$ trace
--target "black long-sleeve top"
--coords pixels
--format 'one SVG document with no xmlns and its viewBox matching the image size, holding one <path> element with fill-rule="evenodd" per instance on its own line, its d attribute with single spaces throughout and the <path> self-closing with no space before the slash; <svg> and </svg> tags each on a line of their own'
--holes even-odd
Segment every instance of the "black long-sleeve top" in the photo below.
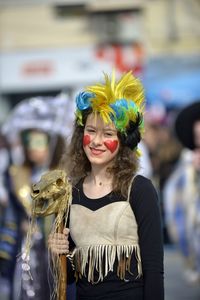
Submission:
<svg viewBox="0 0 200 300">
<path fill-rule="evenodd" d="M 133 210 L 138 226 L 138 233 L 142 264 L 143 275 L 141 278 L 137 278 L 137 263 L 133 255 L 131 259 L 131 271 L 132 275 L 127 274 L 128 281 L 120 280 L 115 273 L 115 269 L 106 276 L 103 281 L 96 284 L 92 284 L 84 277 L 77 282 L 77 300 L 107 300 L 120 300 L 124 299 L 129 300 L 164 300 L 164 283 L 163 276 L 164 272 L 163 267 L 163 250 L 162 229 L 159 202 L 156 191 L 150 180 L 140 175 L 137 175 L 132 186 L 130 197 L 130 204 Z M 73 199 L 72 204 L 77 204 L 82 205 L 94 211 L 106 205 L 116 201 L 127 201 L 121 196 L 113 192 L 99 199 L 91 199 L 87 198 L 83 191 L 82 185 L 83 181 L 80 181 L 79 183 L 73 191 Z"/>
</svg>

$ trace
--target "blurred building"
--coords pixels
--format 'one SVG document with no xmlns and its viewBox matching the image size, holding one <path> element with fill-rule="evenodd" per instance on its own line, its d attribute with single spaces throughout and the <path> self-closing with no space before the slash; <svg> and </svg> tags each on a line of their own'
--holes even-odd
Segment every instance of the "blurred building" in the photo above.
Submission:
<svg viewBox="0 0 200 300">
<path fill-rule="evenodd" d="M 94 81 L 98 81 L 102 71 L 110 72 L 114 66 L 118 73 L 131 69 L 139 76 L 143 77 L 147 65 L 152 62 L 155 68 L 156 62 L 164 58 L 170 60 L 179 56 L 183 62 L 189 56 L 198 56 L 200 48 L 200 1 L 194 0 L 67 0 L 0 0 L 0 97 L 2 112 L 0 116 L 0 122 L 12 106 L 22 99 L 30 96 L 55 94 L 61 91 L 65 91 L 73 95 L 74 91 Z M 164 69 L 161 64 L 160 72 Z"/>
</svg>

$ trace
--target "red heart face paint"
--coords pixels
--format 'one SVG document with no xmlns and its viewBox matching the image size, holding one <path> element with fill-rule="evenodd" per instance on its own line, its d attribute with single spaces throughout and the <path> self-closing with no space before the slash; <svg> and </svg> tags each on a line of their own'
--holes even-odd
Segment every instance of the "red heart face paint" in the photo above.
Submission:
<svg viewBox="0 0 200 300">
<path fill-rule="evenodd" d="M 107 140 L 105 141 L 104 142 L 105 147 L 106 146 L 108 150 L 110 150 L 111 153 L 115 152 L 116 148 L 117 150 L 118 145 L 118 141 L 116 140 Z"/>
<path fill-rule="evenodd" d="M 83 146 L 85 147 L 90 144 L 91 140 L 91 137 L 88 135 L 84 135 L 83 138 Z"/>
</svg>

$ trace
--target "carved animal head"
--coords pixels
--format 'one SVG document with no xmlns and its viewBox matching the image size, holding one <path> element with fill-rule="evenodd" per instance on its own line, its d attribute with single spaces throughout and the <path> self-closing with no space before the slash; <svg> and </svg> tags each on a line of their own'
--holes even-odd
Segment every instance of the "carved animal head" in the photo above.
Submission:
<svg viewBox="0 0 200 300">
<path fill-rule="evenodd" d="M 46 216 L 60 212 L 66 210 L 69 202 L 71 198 L 71 186 L 67 179 L 66 174 L 63 170 L 54 170 L 46 173 L 41 177 L 40 181 L 32 186 L 32 191 L 31 195 L 33 202 L 33 209 L 32 214 L 35 216 Z"/>
</svg>

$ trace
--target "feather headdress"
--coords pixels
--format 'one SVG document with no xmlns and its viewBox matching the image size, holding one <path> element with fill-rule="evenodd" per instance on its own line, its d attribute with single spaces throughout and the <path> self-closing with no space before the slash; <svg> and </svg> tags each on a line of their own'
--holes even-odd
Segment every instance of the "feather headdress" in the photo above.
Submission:
<svg viewBox="0 0 200 300">
<path fill-rule="evenodd" d="M 76 120 L 79 125 L 83 126 L 82 117 L 83 111 L 90 109 L 94 113 L 99 113 L 105 123 L 109 123 L 114 122 L 115 125 L 118 131 L 126 134 L 126 130 L 128 129 L 130 122 L 136 123 L 139 114 L 141 121 L 138 126 L 139 131 L 142 133 L 144 125 L 142 116 L 144 111 L 144 90 L 142 85 L 139 79 L 133 76 L 132 72 L 130 71 L 124 74 L 117 82 L 115 78 L 115 73 L 113 72 L 111 80 L 107 74 L 104 74 L 105 80 L 105 84 L 98 84 L 91 86 L 87 87 L 85 91 L 78 94 L 76 98 L 76 103 L 77 107 L 76 114 Z"/>
</svg>

